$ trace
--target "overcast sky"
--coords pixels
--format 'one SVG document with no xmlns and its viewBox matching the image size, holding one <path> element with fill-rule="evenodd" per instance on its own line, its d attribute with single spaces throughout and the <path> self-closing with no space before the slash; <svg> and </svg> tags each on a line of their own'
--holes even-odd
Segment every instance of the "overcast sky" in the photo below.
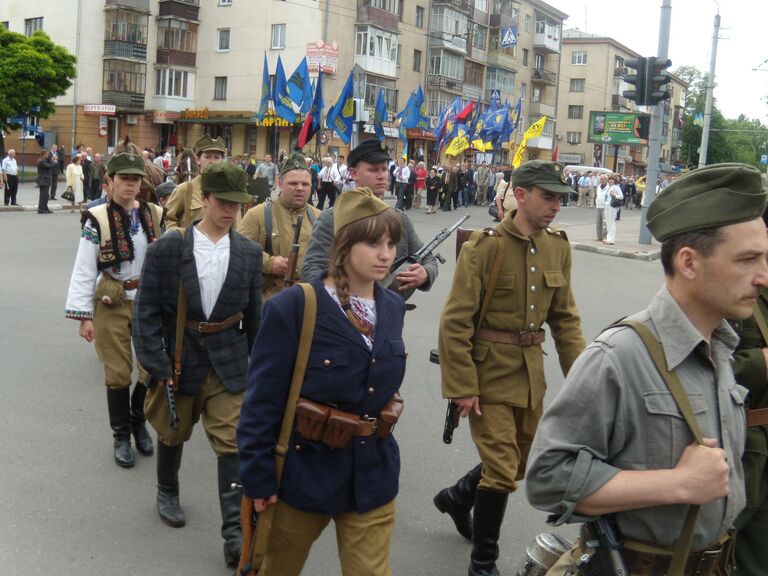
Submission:
<svg viewBox="0 0 768 576">
<path fill-rule="evenodd" d="M 672 61 L 672 69 L 685 65 L 695 66 L 704 72 L 709 70 L 714 21 L 719 6 L 721 25 L 717 50 L 715 100 L 717 106 L 726 118 L 736 118 L 742 113 L 748 117 L 760 119 L 764 124 L 768 123 L 768 0 L 677 0 L 671 0 L 671 24 L 668 56 Z M 563 26 L 611 37 L 644 56 L 656 56 L 658 51 L 659 23 L 662 0 L 637 0 L 626 2 L 611 0 L 546 0 L 549 4 L 569 15 Z"/>
</svg>

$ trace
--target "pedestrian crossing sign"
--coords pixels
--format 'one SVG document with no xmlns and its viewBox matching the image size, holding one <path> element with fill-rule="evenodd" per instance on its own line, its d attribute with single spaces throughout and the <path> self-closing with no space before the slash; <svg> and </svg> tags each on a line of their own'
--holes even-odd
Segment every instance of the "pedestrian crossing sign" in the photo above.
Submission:
<svg viewBox="0 0 768 576">
<path fill-rule="evenodd" d="M 500 47 L 505 48 L 515 46 L 517 43 L 517 32 L 516 27 L 506 27 L 501 30 L 501 38 Z"/>
</svg>

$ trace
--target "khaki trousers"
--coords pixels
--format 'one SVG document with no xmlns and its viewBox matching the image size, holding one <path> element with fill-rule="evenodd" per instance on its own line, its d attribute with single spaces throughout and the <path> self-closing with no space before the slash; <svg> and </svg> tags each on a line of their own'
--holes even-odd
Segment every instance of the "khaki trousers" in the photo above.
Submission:
<svg viewBox="0 0 768 576">
<path fill-rule="evenodd" d="M 468 415 L 471 434 L 483 464 L 482 476 L 479 484 L 479 488 L 509 493 L 514 492 L 517 488 L 516 480 L 523 479 L 528 456 L 536 429 L 542 414 L 542 403 L 535 409 L 496 404 L 485 404 L 481 402 L 480 409 L 482 416 L 478 416 L 472 412 Z"/>
<path fill-rule="evenodd" d="M 366 513 L 353 512 L 329 516 L 300 511 L 281 501 L 277 501 L 272 528 L 266 554 L 259 574 L 265 576 L 299 576 L 313 544 L 332 518 L 336 528 L 338 552 L 343 576 L 392 576 L 389 558 L 391 535 L 395 522 L 395 500 Z"/>
<path fill-rule="evenodd" d="M 105 383 L 108 388 L 115 389 L 128 388 L 132 381 L 133 358 L 131 334 L 131 318 L 133 301 L 123 299 L 113 300 L 111 305 L 104 304 L 98 297 L 95 302 L 93 322 L 95 334 L 95 348 L 98 356 L 104 367 Z M 139 375 L 139 381 L 145 382 L 149 375 L 138 365 Z M 105 284 L 103 279 L 100 284 Z"/>
<path fill-rule="evenodd" d="M 244 392 L 233 394 L 223 384 L 213 370 L 209 370 L 205 383 L 199 393 L 193 396 L 175 393 L 176 410 L 179 419 L 178 428 L 175 432 L 170 428 L 168 406 L 164 384 L 157 384 L 149 389 L 145 402 L 145 415 L 156 432 L 160 441 L 169 446 L 175 446 L 186 442 L 191 436 L 194 425 L 203 417 L 203 426 L 212 449 L 217 456 L 237 455 L 236 433 Z"/>
</svg>

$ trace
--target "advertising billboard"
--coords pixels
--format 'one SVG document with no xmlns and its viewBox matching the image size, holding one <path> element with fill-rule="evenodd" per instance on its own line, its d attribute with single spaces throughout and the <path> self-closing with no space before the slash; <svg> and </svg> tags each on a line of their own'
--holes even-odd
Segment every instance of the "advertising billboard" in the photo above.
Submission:
<svg viewBox="0 0 768 576">
<path fill-rule="evenodd" d="M 595 144 L 625 145 L 648 146 L 649 114 L 599 111 L 591 111 L 589 118 L 588 135 L 587 142 Z"/>
</svg>

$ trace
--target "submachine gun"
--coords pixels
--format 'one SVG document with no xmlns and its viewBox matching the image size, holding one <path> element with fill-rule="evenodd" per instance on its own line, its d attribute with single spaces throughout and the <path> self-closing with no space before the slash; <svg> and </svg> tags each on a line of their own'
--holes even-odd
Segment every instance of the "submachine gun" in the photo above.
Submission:
<svg viewBox="0 0 768 576">
<path fill-rule="evenodd" d="M 392 290 L 398 293 L 407 301 L 411 296 L 415 289 L 399 290 L 399 283 L 397 279 L 398 274 L 410 268 L 411 264 L 418 264 L 423 265 L 424 261 L 430 256 L 439 245 L 452 235 L 453 232 L 460 227 L 462 223 L 469 219 L 470 215 L 466 215 L 450 227 L 442 230 L 428 242 L 423 245 L 416 253 L 407 255 L 396 260 L 390 268 L 390 273 L 384 281 L 383 285 Z M 444 264 L 445 260 L 439 253 L 434 256 L 439 262 Z"/>
</svg>

